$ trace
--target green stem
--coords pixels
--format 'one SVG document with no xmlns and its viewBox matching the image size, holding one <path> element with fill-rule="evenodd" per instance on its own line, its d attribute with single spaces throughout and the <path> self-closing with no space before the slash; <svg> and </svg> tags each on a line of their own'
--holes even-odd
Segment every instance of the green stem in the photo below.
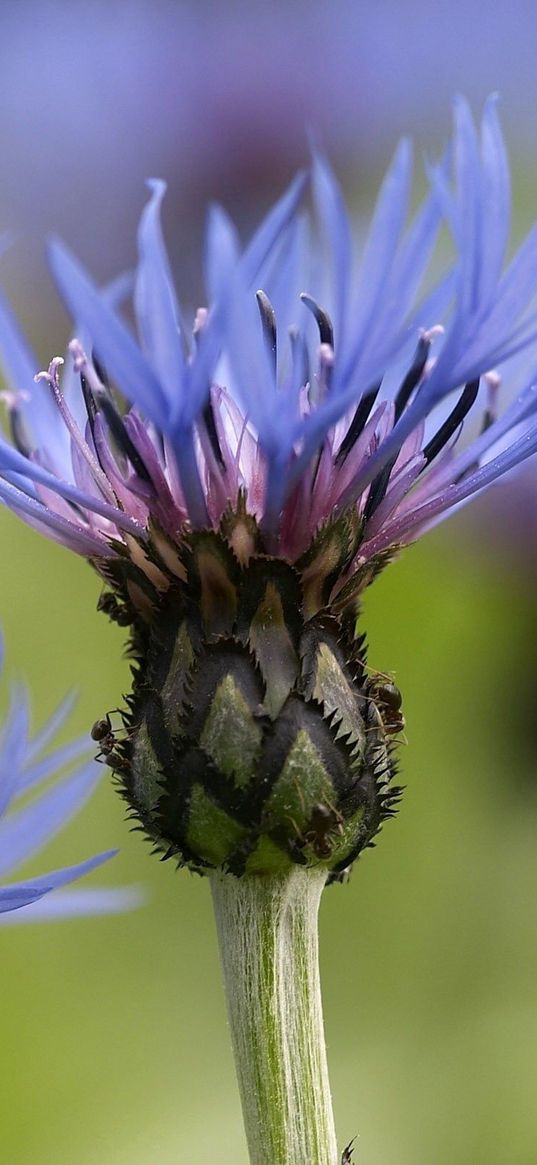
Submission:
<svg viewBox="0 0 537 1165">
<path fill-rule="evenodd" d="M 317 922 L 320 897 L 327 873 L 295 867 L 287 876 L 250 876 L 214 875 L 211 880 L 231 1032 L 251 1165 L 337 1165 L 337 1149 L 326 1060 L 319 976 Z"/>
</svg>

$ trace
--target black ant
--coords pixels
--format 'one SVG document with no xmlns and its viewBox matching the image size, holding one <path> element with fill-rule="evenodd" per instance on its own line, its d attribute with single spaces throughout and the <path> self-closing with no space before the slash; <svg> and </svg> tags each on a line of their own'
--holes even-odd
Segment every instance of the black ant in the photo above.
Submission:
<svg viewBox="0 0 537 1165">
<path fill-rule="evenodd" d="M 367 684 L 367 690 L 371 695 L 380 712 L 384 728 L 387 735 L 396 735 L 405 731 L 405 719 L 402 709 L 402 696 L 400 691 L 393 681 L 392 677 L 383 673 L 373 673 Z"/>
<path fill-rule="evenodd" d="M 320 802 L 313 806 L 307 829 L 301 834 L 301 846 L 311 845 L 315 856 L 322 860 L 330 858 L 333 851 L 336 837 L 341 837 L 343 833 L 343 818 L 334 807 Z"/>
<path fill-rule="evenodd" d="M 390 735 L 395 735 L 400 732 L 404 732 L 405 720 L 402 710 L 402 696 L 398 687 L 392 682 L 386 682 L 377 686 L 375 690 L 375 697 L 376 701 L 380 706 L 381 715 L 386 733 Z"/>
<path fill-rule="evenodd" d="M 106 614 L 109 618 L 120 626 L 128 626 L 133 620 L 128 608 L 118 600 L 116 596 L 110 592 L 103 592 L 100 597 L 97 604 L 97 610 Z"/>
<path fill-rule="evenodd" d="M 110 714 L 106 714 L 105 718 L 96 721 L 93 725 L 90 731 L 91 739 L 99 744 L 99 751 L 96 756 L 96 760 L 107 765 L 112 768 L 119 768 L 124 767 L 125 761 L 119 754 L 114 751 L 116 743 L 115 734 L 110 718 Z"/>
<path fill-rule="evenodd" d="M 313 807 L 305 829 L 301 831 L 293 817 L 290 820 L 298 836 L 296 846 L 300 850 L 309 845 L 311 846 L 316 857 L 321 860 L 330 858 L 333 851 L 336 836 L 341 837 L 343 833 L 343 818 L 332 804 L 317 802 Z M 304 794 L 299 782 L 295 777 L 295 785 L 303 814 L 305 817 L 306 809 Z"/>
</svg>

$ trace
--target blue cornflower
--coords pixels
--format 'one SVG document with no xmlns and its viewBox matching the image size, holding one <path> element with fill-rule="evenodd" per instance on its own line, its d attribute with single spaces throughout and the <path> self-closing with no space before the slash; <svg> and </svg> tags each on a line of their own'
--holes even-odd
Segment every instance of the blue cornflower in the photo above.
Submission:
<svg viewBox="0 0 537 1165">
<path fill-rule="evenodd" d="M 0 498 L 29 523 L 96 562 L 130 554 L 155 583 L 154 532 L 176 541 L 185 527 L 217 527 L 225 511 L 243 496 L 271 551 L 295 562 L 325 521 L 353 506 L 361 521 L 360 545 L 338 581 L 342 586 L 358 566 L 408 542 L 537 449 L 537 393 L 533 368 L 519 397 L 498 413 L 498 367 L 537 338 L 537 319 L 528 310 L 537 277 L 537 233 L 535 228 L 504 270 L 510 216 L 509 173 L 493 100 L 485 108 L 480 141 L 464 101 L 456 105 L 454 138 L 447 160 L 429 168 L 431 191 L 408 226 L 412 150 L 402 142 L 381 189 L 356 280 L 352 278 L 351 226 L 335 179 L 323 158 L 313 161 L 313 190 L 323 248 L 312 248 L 312 226 L 301 206 L 309 177 L 300 174 L 243 251 L 228 217 L 217 208 L 209 216 L 206 263 L 208 309 L 198 310 L 191 334 L 175 295 L 158 219 L 165 185 L 156 181 L 141 220 L 134 303 L 140 338 L 136 341 L 116 309 L 125 283 L 101 293 L 64 246 L 54 241 L 50 251 L 52 270 L 77 323 L 78 339 L 70 343 L 71 361 L 60 383 L 60 358 L 33 383 L 37 363 L 19 333 L 7 305 L 0 305 L 0 350 L 10 390 L 3 395 L 10 415 L 13 443 L 0 439 Z M 420 297 L 441 224 L 450 229 L 456 255 L 431 289 Z M 481 431 L 463 443 L 463 428 L 481 417 Z M 308 311 L 316 319 L 317 341 L 308 323 Z M 117 391 L 130 405 L 118 408 Z"/>
<path fill-rule="evenodd" d="M 243 250 L 228 217 L 218 208 L 209 215 L 205 266 L 207 302 L 189 321 L 175 294 L 159 221 L 164 184 L 154 181 L 141 221 L 133 301 L 137 340 L 118 311 L 125 280 L 101 292 L 65 247 L 54 241 L 50 250 L 51 270 L 77 325 L 65 370 L 59 357 L 34 380 L 36 365 L 6 305 L 0 305 L 0 350 L 11 389 L 5 395 L 13 440 L 0 439 L 0 498 L 32 525 L 90 559 L 107 586 L 99 605 L 118 623 L 131 627 L 131 653 L 138 662 L 123 735 L 113 738 L 106 759 L 116 769 L 130 806 L 156 844 L 195 869 L 228 868 L 235 873 L 276 871 L 287 862 L 327 865 L 337 875 L 366 847 L 393 804 L 391 740 L 403 727 L 400 692 L 366 667 L 363 640 L 354 634 L 360 594 L 377 572 L 404 546 L 537 450 L 537 376 L 532 368 L 516 400 L 499 410 L 500 368 L 537 340 L 537 319 L 530 303 L 537 283 L 537 228 L 533 230 L 506 267 L 510 218 L 509 172 L 494 100 L 487 103 L 479 133 L 463 100 L 456 103 L 453 140 L 442 161 L 427 168 L 429 190 L 421 206 L 410 216 L 412 157 L 409 142 L 401 142 L 382 186 L 357 273 L 352 273 L 352 229 L 337 183 L 326 161 L 315 155 L 311 175 L 300 173 Z M 452 257 L 440 275 L 437 239 L 448 230 Z M 314 214 L 306 209 L 311 188 Z"/>
<path fill-rule="evenodd" d="M 11 921 L 12 912 L 21 911 L 20 919 L 48 918 L 122 910 L 134 904 L 138 895 L 132 890 L 99 889 L 71 891 L 49 895 L 95 869 L 115 855 L 115 850 L 107 851 L 75 865 L 20 882 L 4 884 L 4 879 L 35 854 L 60 830 L 83 805 L 96 787 L 100 775 L 98 766 L 88 759 L 88 740 L 74 742 L 47 753 L 48 748 L 70 711 L 72 700 L 66 698 L 39 733 L 32 737 L 29 731 L 29 706 L 28 693 L 22 684 L 12 686 L 9 712 L 0 728 L 0 890 L 0 921 Z M 49 778 L 62 770 L 68 773 L 50 785 Z M 0 640 L 0 670 L 3 653 Z"/>
</svg>

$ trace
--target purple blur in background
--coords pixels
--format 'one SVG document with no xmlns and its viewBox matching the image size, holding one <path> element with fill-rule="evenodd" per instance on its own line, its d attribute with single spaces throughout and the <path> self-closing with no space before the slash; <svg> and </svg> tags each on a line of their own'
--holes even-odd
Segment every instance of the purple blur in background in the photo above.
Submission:
<svg viewBox="0 0 537 1165">
<path fill-rule="evenodd" d="M 493 23 L 486 3 L 381 2 L 298 0 L 287 3 L 175 3 L 164 0 L 69 4 L 66 0 L 21 0 L 3 5 L 0 21 L 0 139 L 2 143 L 2 180 L 0 188 L 0 227 L 20 235 L 15 258 L 4 259 L 23 313 L 34 320 L 38 306 L 40 331 L 54 326 L 56 349 L 60 338 L 58 307 L 46 297 L 40 262 L 43 234 L 57 230 L 103 279 L 132 261 L 131 243 L 148 176 L 160 175 L 169 181 L 168 234 L 172 253 L 185 255 L 179 281 L 188 287 L 207 201 L 223 198 L 248 229 L 307 156 L 307 131 L 317 139 L 350 189 L 369 197 L 363 186 L 382 171 L 398 134 L 411 131 L 418 141 L 433 144 L 449 126 L 451 98 L 460 90 L 479 108 L 490 90 L 502 91 L 502 120 L 511 149 L 533 142 L 532 110 L 537 96 L 537 72 L 534 68 L 537 12 L 530 0 L 517 5 L 517 20 L 506 0 L 495 3 Z"/>
</svg>

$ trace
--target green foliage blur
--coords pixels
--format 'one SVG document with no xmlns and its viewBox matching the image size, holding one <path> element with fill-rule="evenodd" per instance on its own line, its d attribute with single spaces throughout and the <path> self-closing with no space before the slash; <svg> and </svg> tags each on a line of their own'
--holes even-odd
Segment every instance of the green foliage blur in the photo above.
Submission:
<svg viewBox="0 0 537 1165">
<path fill-rule="evenodd" d="M 495 517 L 494 490 L 485 508 L 480 502 L 408 551 L 370 588 L 363 615 L 373 667 L 393 674 L 404 695 L 408 742 L 401 750 L 401 781 L 407 786 L 399 815 L 358 863 L 348 885 L 327 890 L 321 910 L 322 973 L 330 1070 L 341 1148 L 356 1134 L 356 1165 L 534 1165 L 537 1158 L 537 825 L 536 552 L 524 556 Z M 222 34 L 203 28 L 212 3 L 158 1 L 65 6 L 48 0 L 4 4 L 0 32 L 1 226 L 21 235 L 3 260 L 2 276 L 43 363 L 62 350 L 67 326 L 41 267 L 42 236 L 59 230 L 101 280 L 131 263 L 145 175 L 161 174 L 171 182 L 165 216 L 182 292 L 188 284 L 204 205 L 216 195 L 251 221 L 307 154 L 295 111 L 315 130 L 312 91 L 328 109 L 322 139 L 364 212 L 397 133 L 413 129 L 437 147 L 448 126 L 450 95 L 460 89 L 472 95 L 476 112 L 489 89 L 501 88 L 512 144 L 532 143 L 515 168 L 516 237 L 535 217 L 535 5 L 488 5 L 409 3 L 345 5 L 380 22 L 352 45 L 329 5 L 317 5 L 348 51 L 346 75 L 319 60 L 309 2 L 281 4 L 305 14 L 291 26 L 292 69 L 285 54 L 289 25 L 280 21 L 280 69 L 267 76 L 255 63 L 255 0 L 250 0 L 248 33 L 235 65 L 233 25 L 222 53 Z M 125 916 L 0 927 L 0 1164 L 13 1165 L 246 1165 L 247 1159 L 225 1015 L 208 885 L 150 856 L 148 844 L 125 822 L 125 809 L 103 768 L 103 784 L 87 808 L 24 873 L 30 876 L 117 845 L 121 855 L 91 877 L 94 885 L 141 884 L 148 904 Z M 7 671 L 29 679 L 38 727 L 68 688 L 78 688 L 80 701 L 65 737 L 87 731 L 130 688 L 123 633 L 95 611 L 101 585 L 89 567 L 0 509 L 0 623 L 5 630 Z M 191 14 L 197 37 L 216 57 L 177 63 L 190 44 L 178 11 Z M 351 74 L 359 84 L 345 105 L 346 84 L 330 114 L 334 82 Z M 276 28 L 272 6 L 262 5 L 266 24 Z M 248 122 L 249 85 L 258 93 Z"/>
<path fill-rule="evenodd" d="M 535 782 L 534 581 L 512 571 L 499 551 L 478 557 L 464 515 L 408 552 L 370 588 L 363 617 L 373 666 L 393 673 L 404 694 L 409 744 L 401 749 L 402 780 L 407 787 L 399 817 L 385 827 L 376 848 L 361 858 L 348 885 L 327 890 L 321 912 L 322 967 L 329 1060 L 341 1146 L 357 1133 L 357 1162 L 368 1165 L 534 1165 L 537 1130 L 534 1084 L 537 1067 L 536 969 L 537 965 L 537 790 Z M 93 877 L 94 884 L 137 882 L 147 888 L 148 905 L 126 916 L 7 927 L 0 931 L 2 1085 L 0 1096 L 1 1160 L 10 1165 L 172 1165 L 200 1161 L 242 1165 L 247 1159 L 228 1037 L 207 883 L 151 856 L 147 844 L 129 829 L 106 772 L 99 793 L 55 844 L 35 861 L 35 872 L 119 844 L 120 857 Z M 100 584 L 85 563 L 45 541 L 4 512 L 0 514 L 0 586 L 9 668 L 29 677 L 40 724 L 67 687 L 81 690 L 72 730 L 86 731 L 97 717 L 117 706 L 128 686 L 128 665 L 122 657 L 123 633 L 95 611 Z"/>
</svg>

